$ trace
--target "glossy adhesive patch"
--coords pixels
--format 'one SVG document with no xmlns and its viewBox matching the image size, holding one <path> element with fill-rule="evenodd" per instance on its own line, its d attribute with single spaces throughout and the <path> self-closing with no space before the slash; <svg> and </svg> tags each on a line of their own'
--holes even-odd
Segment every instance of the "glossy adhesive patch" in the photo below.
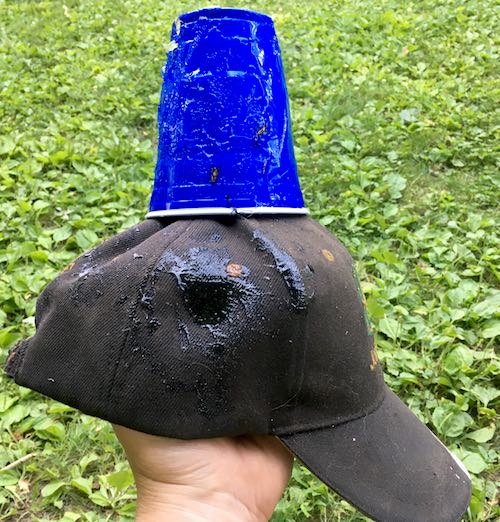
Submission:
<svg viewBox="0 0 500 522">
<path fill-rule="evenodd" d="M 148 216 L 253 213 L 307 214 L 300 189 L 293 149 L 289 107 L 281 54 L 272 19 L 263 14 L 247 10 L 224 8 L 208 8 L 181 15 L 173 25 L 158 113 L 159 141 L 154 187 Z"/>
</svg>

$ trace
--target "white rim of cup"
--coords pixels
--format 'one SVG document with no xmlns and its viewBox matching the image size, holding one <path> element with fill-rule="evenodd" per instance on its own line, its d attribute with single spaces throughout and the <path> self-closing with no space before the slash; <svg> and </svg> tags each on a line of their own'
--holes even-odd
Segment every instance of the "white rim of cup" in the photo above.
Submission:
<svg viewBox="0 0 500 522">
<path fill-rule="evenodd" d="M 207 208 L 189 208 L 162 210 L 151 211 L 146 214 L 146 218 L 152 218 L 176 216 L 204 216 L 227 215 L 244 214 L 244 215 L 267 214 L 308 215 L 310 211 L 306 208 L 278 207 L 242 207 L 238 208 L 216 207 Z"/>
</svg>

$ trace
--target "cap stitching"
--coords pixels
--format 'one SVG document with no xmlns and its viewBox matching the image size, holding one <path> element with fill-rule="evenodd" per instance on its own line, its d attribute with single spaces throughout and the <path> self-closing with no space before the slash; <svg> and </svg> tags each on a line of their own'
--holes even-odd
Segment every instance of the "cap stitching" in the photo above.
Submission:
<svg viewBox="0 0 500 522">
<path fill-rule="evenodd" d="M 372 413 L 380 408 L 386 397 L 387 385 L 384 384 L 381 395 L 381 399 L 375 403 L 375 405 L 365 410 L 354 413 L 351 417 L 335 422 L 323 422 L 320 424 L 311 423 L 303 425 L 294 425 L 290 427 L 282 428 L 277 428 L 271 431 L 273 434 L 279 436 L 289 436 L 310 431 L 314 431 L 341 425 L 350 422 L 357 420 Z"/>
<path fill-rule="evenodd" d="M 186 232 L 190 225 L 188 221 L 183 231 L 178 234 L 163 248 L 158 255 L 153 258 L 154 260 L 147 269 L 146 274 L 139 287 L 139 294 L 133 304 L 128 309 L 129 312 L 127 326 L 129 326 L 131 319 L 130 315 L 135 312 L 139 304 L 141 297 L 140 290 L 146 282 L 162 257 L 166 249 L 170 247 L 180 236 Z M 118 368 L 123 356 L 123 352 L 127 344 L 133 328 L 129 327 L 125 335 L 118 354 L 118 358 L 115 363 L 107 394 L 107 402 L 113 402 L 112 395 L 118 372 Z"/>
</svg>

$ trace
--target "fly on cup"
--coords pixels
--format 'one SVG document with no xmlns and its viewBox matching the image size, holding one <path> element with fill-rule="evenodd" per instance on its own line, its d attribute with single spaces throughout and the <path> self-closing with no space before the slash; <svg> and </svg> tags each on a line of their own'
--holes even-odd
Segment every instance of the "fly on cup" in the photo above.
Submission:
<svg viewBox="0 0 500 522">
<path fill-rule="evenodd" d="M 166 65 L 163 70 L 163 84 L 158 112 L 159 143 L 154 188 L 147 217 L 194 215 L 257 214 L 307 214 L 299 184 L 293 148 L 290 112 L 281 53 L 272 19 L 263 14 L 247 10 L 224 8 L 208 8 L 182 15 L 173 24 Z"/>
</svg>

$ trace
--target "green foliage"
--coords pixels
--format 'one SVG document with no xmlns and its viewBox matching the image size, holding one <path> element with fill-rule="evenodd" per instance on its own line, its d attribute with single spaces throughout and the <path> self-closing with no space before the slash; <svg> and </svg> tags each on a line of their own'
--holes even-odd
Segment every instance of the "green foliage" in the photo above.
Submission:
<svg viewBox="0 0 500 522">
<path fill-rule="evenodd" d="M 497 83 L 494 4 L 485 0 L 355 1 L 311 2 L 256 0 L 225 3 L 265 11 L 275 19 L 285 62 L 294 123 L 294 139 L 304 193 L 312 214 L 346 244 L 356 259 L 388 384 L 463 461 L 473 476 L 473 497 L 466 521 L 497 520 L 498 436 L 495 430 L 500 392 L 494 385 L 500 365 L 494 350 L 500 329 L 497 218 L 498 181 L 494 138 Z M 155 162 L 156 109 L 170 24 L 180 12 L 207 5 L 195 0 L 180 3 L 130 0 L 0 1 L 0 62 L 2 102 L 0 109 L 0 361 L 14 341 L 34 332 L 35 299 L 46 284 L 80 252 L 143 218 L 148 202 Z M 16 386 L 0 373 L 0 468 L 27 456 L 16 468 L 0 472 L 0 520 L 93 521 L 131 519 L 134 511 L 135 490 L 129 468 L 109 425 Z M 273 521 L 360 521 L 367 520 L 297 464 L 289 488 L 277 508 Z"/>
</svg>

